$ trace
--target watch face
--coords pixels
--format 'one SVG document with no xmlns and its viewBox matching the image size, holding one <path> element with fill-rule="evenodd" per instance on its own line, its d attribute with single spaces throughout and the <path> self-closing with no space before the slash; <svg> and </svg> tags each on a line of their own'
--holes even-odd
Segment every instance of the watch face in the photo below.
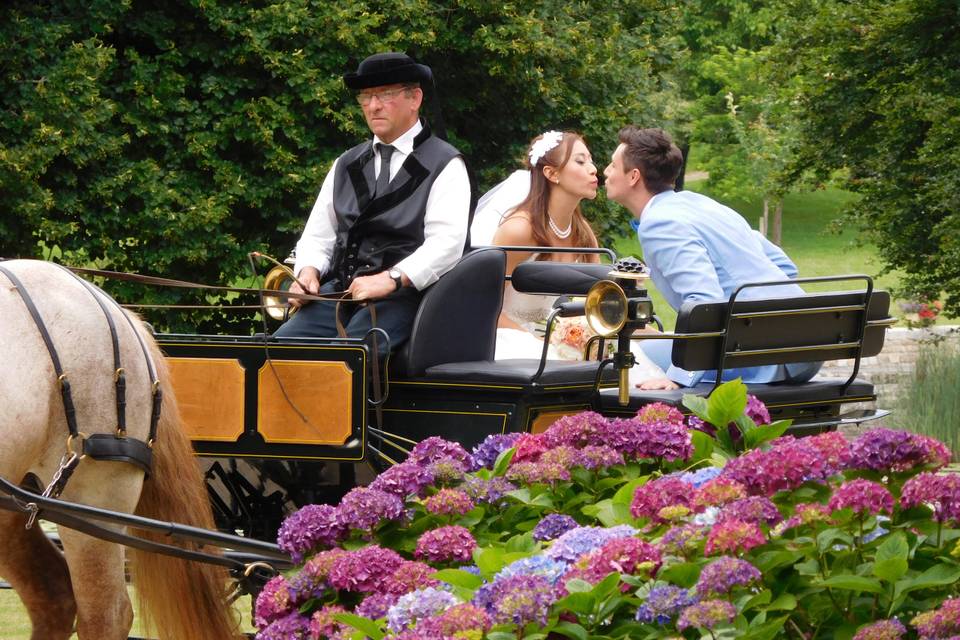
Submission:
<svg viewBox="0 0 960 640">
<path fill-rule="evenodd" d="M 392 278 L 396 279 L 402 277 L 402 274 L 400 270 L 395 268 L 393 268 L 388 271 L 388 275 Z"/>
</svg>

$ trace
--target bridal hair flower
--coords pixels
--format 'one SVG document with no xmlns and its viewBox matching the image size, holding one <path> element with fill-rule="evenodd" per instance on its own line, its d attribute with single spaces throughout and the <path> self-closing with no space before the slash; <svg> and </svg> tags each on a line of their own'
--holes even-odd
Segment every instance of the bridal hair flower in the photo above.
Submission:
<svg viewBox="0 0 960 640">
<path fill-rule="evenodd" d="M 554 130 L 546 132 L 532 144 L 528 154 L 531 167 L 536 167 L 539 160 L 549 152 L 560 144 L 563 138 L 563 132 Z"/>
</svg>

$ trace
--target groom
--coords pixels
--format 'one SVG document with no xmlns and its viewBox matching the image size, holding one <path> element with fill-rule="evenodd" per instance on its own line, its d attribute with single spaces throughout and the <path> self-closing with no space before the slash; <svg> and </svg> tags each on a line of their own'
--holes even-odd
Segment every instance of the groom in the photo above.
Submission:
<svg viewBox="0 0 960 640">
<path fill-rule="evenodd" d="M 624 206 L 639 220 L 638 232 L 644 259 L 650 270 L 653 283 L 675 310 L 687 301 L 727 300 L 738 287 L 746 283 L 795 279 L 798 269 L 782 250 L 750 227 L 737 212 L 703 195 L 689 191 L 674 192 L 674 186 L 682 166 L 682 154 L 669 135 L 661 129 L 626 126 L 619 133 L 619 144 L 604 172 L 607 197 Z M 637 383 L 640 389 L 671 389 L 715 381 L 715 372 L 687 371 L 674 366 L 671 361 L 672 340 L 646 340 L 640 344 L 646 355 L 666 372 L 666 376 Z M 747 383 L 806 382 L 818 372 L 821 363 L 798 363 L 724 370 L 724 379 L 742 378 Z M 797 284 L 746 291 L 739 298 L 800 295 L 804 292 Z"/>
</svg>

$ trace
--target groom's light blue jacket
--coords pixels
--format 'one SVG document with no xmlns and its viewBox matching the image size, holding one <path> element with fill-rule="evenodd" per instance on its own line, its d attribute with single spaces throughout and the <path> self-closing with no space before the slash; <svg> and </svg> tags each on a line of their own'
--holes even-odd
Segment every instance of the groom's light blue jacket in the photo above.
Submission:
<svg viewBox="0 0 960 640">
<path fill-rule="evenodd" d="M 653 283 L 674 309 L 678 310 L 684 302 L 727 300 L 738 287 L 746 283 L 796 279 L 799 270 L 782 250 L 749 226 L 737 212 L 703 195 L 688 191 L 666 191 L 654 196 L 644 209 L 639 220 L 638 232 L 645 262 L 650 269 Z M 724 370 L 724 380 L 740 377 L 746 382 L 769 382 L 785 380 L 812 368 L 810 364 L 776 365 Z M 671 365 L 665 370 L 669 378 L 682 385 L 692 386 L 703 380 L 716 379 L 710 372 L 690 372 Z M 772 289 L 746 290 L 737 298 L 795 296 L 804 293 L 796 284 Z M 641 343 L 646 351 L 648 345 L 663 350 L 670 346 L 671 341 L 649 341 Z M 816 372 L 817 364 L 809 375 Z"/>
</svg>

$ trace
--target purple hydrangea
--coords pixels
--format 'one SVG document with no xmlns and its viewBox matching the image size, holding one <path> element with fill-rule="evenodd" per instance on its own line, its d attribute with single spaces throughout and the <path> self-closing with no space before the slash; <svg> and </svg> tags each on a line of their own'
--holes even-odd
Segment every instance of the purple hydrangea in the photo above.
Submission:
<svg viewBox="0 0 960 640">
<path fill-rule="evenodd" d="M 384 521 L 399 519 L 404 513 L 404 506 L 402 500 L 395 495 L 367 487 L 356 487 L 346 494 L 337 508 L 339 520 L 345 528 L 371 532 Z"/>
<path fill-rule="evenodd" d="M 903 485 L 900 498 L 901 505 L 905 508 L 909 508 L 920 505 L 925 505 L 931 508 L 935 519 L 940 522 L 953 521 L 960 521 L 960 475 L 956 474 L 939 475 L 925 472 L 911 478 Z"/>
<path fill-rule="evenodd" d="M 830 499 L 828 506 L 832 510 L 849 508 L 859 515 L 873 515 L 882 511 L 892 513 L 894 505 L 894 498 L 887 489 L 879 483 L 861 478 L 846 482 L 838 488 Z"/>
<path fill-rule="evenodd" d="M 636 518 L 649 518 L 656 522 L 660 522 L 659 511 L 665 507 L 678 505 L 690 508 L 695 493 L 687 483 L 675 476 L 665 476 L 640 485 L 635 491 L 630 510 L 631 515 Z"/>
<path fill-rule="evenodd" d="M 597 469 L 602 469 L 613 466 L 624 464 L 624 458 L 622 454 L 609 446 L 601 445 L 588 445 L 577 451 L 576 464 L 590 470 Z"/>
<path fill-rule="evenodd" d="M 411 452 L 408 458 L 409 461 L 423 466 L 427 466 L 444 458 L 451 458 L 457 461 L 465 471 L 473 470 L 473 460 L 469 453 L 458 443 L 448 441 L 434 435 L 418 443 Z"/>
<path fill-rule="evenodd" d="M 762 576 L 759 570 L 748 561 L 728 556 L 724 556 L 712 561 L 702 569 L 696 587 L 696 591 L 701 597 L 712 596 L 723 596 L 730 592 L 736 586 L 748 586 L 760 580 Z"/>
<path fill-rule="evenodd" d="M 456 525 L 451 525 L 428 531 L 421 535 L 417 542 L 415 553 L 416 557 L 439 563 L 452 562 L 465 562 L 471 559 L 476 543 L 471 533 L 466 528 Z"/>
<path fill-rule="evenodd" d="M 386 593 L 377 592 L 368 595 L 355 607 L 354 614 L 374 620 L 386 617 L 388 610 L 395 604 L 402 594 Z"/>
<path fill-rule="evenodd" d="M 559 445 L 542 453 L 538 462 L 540 465 L 558 465 L 566 468 L 570 468 L 579 464 L 578 449 L 567 445 Z"/>
<path fill-rule="evenodd" d="M 490 618 L 486 611 L 470 603 L 461 603 L 453 606 L 436 616 L 426 618 L 420 621 L 416 628 L 417 640 L 437 639 L 481 637 L 491 626 Z"/>
<path fill-rule="evenodd" d="M 433 475 L 427 467 L 410 461 L 391 466 L 377 477 L 368 487 L 394 495 L 402 499 L 410 495 L 422 497 L 424 489 L 435 481 Z"/>
<path fill-rule="evenodd" d="M 464 483 L 459 488 L 462 490 L 476 502 L 497 505 L 502 503 L 506 494 L 511 491 L 516 490 L 517 487 L 507 479 L 499 476 L 486 480 L 474 475 L 466 476 Z"/>
<path fill-rule="evenodd" d="M 646 425 L 659 424 L 667 424 L 682 425 L 684 421 L 684 415 L 676 408 L 663 402 L 656 402 L 645 405 L 637 412 L 636 417 L 641 423 Z"/>
<path fill-rule="evenodd" d="M 453 486 L 463 481 L 468 470 L 463 463 L 455 458 L 447 456 L 431 462 L 427 464 L 427 469 L 434 479 L 434 484 L 438 486 Z"/>
<path fill-rule="evenodd" d="M 888 471 L 901 472 L 908 471 L 919 466 L 930 466 L 938 469 L 950 461 L 950 451 L 945 445 L 936 439 L 904 431 L 900 431 L 883 428 L 877 428 L 862 434 L 851 444 L 849 467 L 856 469 L 867 469 L 884 472 Z"/>
<path fill-rule="evenodd" d="M 505 451 L 512 448 L 521 434 L 518 432 L 513 432 L 502 434 L 494 434 L 487 437 L 473 449 L 472 456 L 475 467 L 492 469 L 498 457 Z"/>
<path fill-rule="evenodd" d="M 627 525 L 619 525 L 611 528 L 595 527 L 579 527 L 566 532 L 557 538 L 545 552 L 548 557 L 570 563 L 574 562 L 586 553 L 603 546 L 607 542 L 616 538 L 636 536 L 637 530 Z"/>
<path fill-rule="evenodd" d="M 340 520 L 338 510 L 330 505 L 306 505 L 284 520 L 278 533 L 278 546 L 290 555 L 295 562 L 300 563 L 305 556 L 321 547 L 334 547 L 346 532 L 346 528 Z"/>
<path fill-rule="evenodd" d="M 509 480 L 526 484 L 552 484 L 558 482 L 567 481 L 571 479 L 569 468 L 563 464 L 539 461 L 523 461 L 510 465 L 506 475 Z"/>
<path fill-rule="evenodd" d="M 639 458 L 661 458 L 668 461 L 689 459 L 694 450 L 689 429 L 685 425 L 668 422 L 658 422 L 646 424 L 635 418 L 615 421 L 611 424 L 611 433 L 616 431 L 617 435 L 608 444 L 627 456 Z"/>
<path fill-rule="evenodd" d="M 546 625 L 550 608 L 557 598 L 557 593 L 550 581 L 541 576 L 515 575 L 493 583 L 489 596 L 489 611 L 493 622 L 500 624 L 514 624 L 521 627 L 532 622 Z"/>
<path fill-rule="evenodd" d="M 953 638 L 960 634 L 960 599 L 951 598 L 944 601 L 938 609 L 921 613 L 912 619 L 911 623 L 917 630 L 922 638 L 931 640 L 945 638 Z"/>
<path fill-rule="evenodd" d="M 268 581 L 257 597 L 254 610 L 254 624 L 259 629 L 264 629 L 273 622 L 285 617 L 291 612 L 292 603 L 290 599 L 287 579 L 279 575 Z"/>
<path fill-rule="evenodd" d="M 256 640 L 308 640 L 311 635 L 310 626 L 311 622 L 310 618 L 304 616 L 297 612 L 292 612 L 272 622 L 259 631 L 255 636 Z"/>
<path fill-rule="evenodd" d="M 400 597 L 397 601 L 387 612 L 388 627 L 394 632 L 398 632 L 416 625 L 418 621 L 438 614 L 461 602 L 453 594 L 444 590 L 429 587 L 411 592 Z"/>
<path fill-rule="evenodd" d="M 691 628 L 698 628 L 711 630 L 721 624 L 732 622 L 737 614 L 736 608 L 731 603 L 721 600 L 708 600 L 691 605 L 682 612 L 677 622 L 677 628 L 682 631 Z"/>
<path fill-rule="evenodd" d="M 860 628 L 854 636 L 852 640 L 900 640 L 905 635 L 907 631 L 903 624 L 899 622 L 896 618 L 878 621 Z"/>
<path fill-rule="evenodd" d="M 697 596 L 693 595 L 686 589 L 672 585 L 661 585 L 653 587 L 646 600 L 637 608 L 636 617 L 637 621 L 645 623 L 655 623 L 663 625 L 667 624 L 684 609 L 698 602 Z"/>
<path fill-rule="evenodd" d="M 745 410 L 745 415 L 751 419 L 756 425 L 765 425 L 771 423 L 771 417 L 765 404 L 754 395 L 748 393 L 747 398 L 747 404 Z"/>
<path fill-rule="evenodd" d="M 576 448 L 592 445 L 604 445 L 609 428 L 609 423 L 607 419 L 598 413 L 588 411 L 572 415 L 564 416 L 555 421 L 543 434 L 543 441 L 547 447 L 570 446 Z"/>
<path fill-rule="evenodd" d="M 725 467 L 721 476 L 738 482 L 745 487 L 750 494 L 770 496 L 781 490 L 792 490 L 811 480 L 820 481 L 832 474 L 819 450 L 805 441 L 788 437 L 778 439 L 769 450 L 753 449 L 729 461 Z"/>
<path fill-rule="evenodd" d="M 783 517 L 774 503 L 765 496 L 751 496 L 729 503 L 723 507 L 717 517 L 717 522 L 722 522 L 728 519 L 732 519 L 759 524 L 774 525 L 781 521 Z"/>
<path fill-rule="evenodd" d="M 427 512 L 433 514 L 440 515 L 463 516 L 474 508 L 474 504 L 469 495 L 460 489 L 442 489 L 435 494 L 424 500 L 424 506 Z"/>
<path fill-rule="evenodd" d="M 393 573 L 383 584 L 381 588 L 383 592 L 399 596 L 421 588 L 434 587 L 440 586 L 440 582 L 431 577 L 435 572 L 434 568 L 422 562 L 403 560 Z"/>
<path fill-rule="evenodd" d="M 827 475 L 834 475 L 846 469 L 850 462 L 851 456 L 851 446 L 849 440 L 841 433 L 837 431 L 831 431 L 805 438 L 805 442 L 815 448 L 822 456 L 827 469 Z"/>
<path fill-rule="evenodd" d="M 392 550 L 375 545 L 371 545 L 343 554 L 335 559 L 329 573 L 330 584 L 335 588 L 353 592 L 372 593 L 381 590 L 384 583 L 396 570 L 403 561 L 402 557 Z"/>
<path fill-rule="evenodd" d="M 684 557 L 688 557 L 699 550 L 700 545 L 706 538 L 708 528 L 695 524 L 685 524 L 673 527 L 666 532 L 659 542 L 660 547 L 664 553 Z"/>
<path fill-rule="evenodd" d="M 324 577 L 305 569 L 289 579 L 288 584 L 288 591 L 291 604 L 298 606 L 313 598 L 318 598 L 322 596 L 328 588 L 328 584 Z"/>
<path fill-rule="evenodd" d="M 350 637 L 352 628 L 338 621 L 334 618 L 334 614 L 345 613 L 346 609 L 339 605 L 326 605 L 314 612 L 310 620 L 310 640 L 322 638 L 329 640 L 345 640 Z"/>
<path fill-rule="evenodd" d="M 542 542 L 552 540 L 558 537 L 564 533 L 579 526 L 579 524 L 570 516 L 565 514 L 555 513 L 546 516 L 537 524 L 532 533 L 534 539 Z"/>
</svg>

